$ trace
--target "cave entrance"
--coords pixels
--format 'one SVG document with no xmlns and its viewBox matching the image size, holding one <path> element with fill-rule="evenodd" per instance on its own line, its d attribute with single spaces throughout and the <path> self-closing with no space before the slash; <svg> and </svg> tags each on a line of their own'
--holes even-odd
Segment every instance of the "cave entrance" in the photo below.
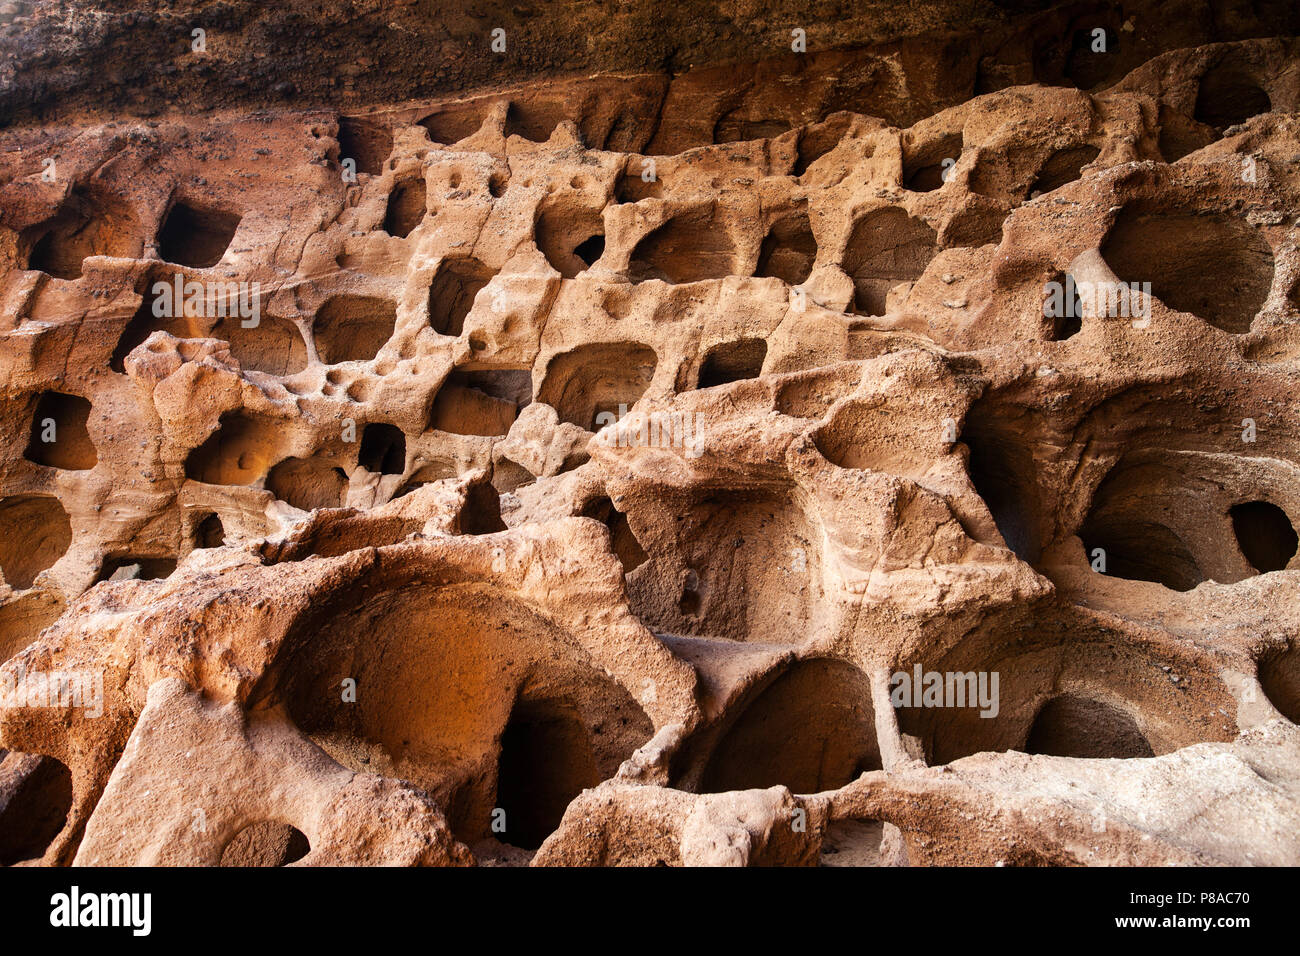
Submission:
<svg viewBox="0 0 1300 956">
<path fill-rule="evenodd" d="M 650 347 L 633 342 L 587 344 L 552 357 L 538 392 L 538 401 L 553 406 L 561 420 L 591 431 L 598 431 L 605 424 L 600 418 L 602 412 L 615 412 L 622 405 L 630 409 L 643 395 L 653 380 L 658 357 Z"/>
<path fill-rule="evenodd" d="M 720 792 L 785 785 L 794 793 L 813 793 L 841 788 L 864 772 L 881 768 L 868 678 L 859 669 L 841 660 L 812 660 L 797 663 L 765 688 L 742 714 L 718 744 L 702 776 L 700 792 Z"/>
<path fill-rule="evenodd" d="M 585 789 L 596 786 L 600 779 L 588 733 L 572 704 L 559 698 L 516 702 L 502 737 L 497 788 L 497 806 L 506 812 L 504 841 L 528 850 L 536 849 L 559 825 L 567 806 Z"/>
<path fill-rule="evenodd" d="M 193 533 L 194 549 L 206 549 L 222 547 L 224 545 L 225 531 L 223 524 L 219 515 L 214 512 L 209 512 L 195 524 Z"/>
<path fill-rule="evenodd" d="M 358 117 L 339 117 L 338 135 L 340 159 L 352 158 L 356 164 L 356 172 L 372 175 L 380 174 L 385 161 L 393 149 L 393 134 L 381 123 Z"/>
<path fill-rule="evenodd" d="M 590 502 L 582 509 L 581 516 L 601 521 L 609 531 L 612 550 L 619 559 L 626 574 L 641 566 L 649 557 L 631 528 L 626 515 L 614 508 L 611 500 L 607 497 L 601 497 Z"/>
<path fill-rule="evenodd" d="M 238 215 L 214 209 L 201 207 L 181 201 L 174 204 L 167 214 L 157 237 L 158 253 L 164 261 L 194 268 L 210 268 L 220 262 L 232 241 L 241 219 Z"/>
<path fill-rule="evenodd" d="M 528 369 L 502 369 L 468 370 L 452 369 L 441 386 L 430 409 L 430 428 L 454 434 L 489 436 L 505 436 L 522 408 L 532 402 L 532 376 Z"/>
<path fill-rule="evenodd" d="M 369 472 L 383 474 L 401 474 L 405 471 L 406 453 L 406 441 L 404 433 L 394 425 L 380 422 L 375 422 L 366 425 L 363 431 L 358 460 L 359 464 Z"/>
<path fill-rule="evenodd" d="M 265 487 L 275 498 L 303 511 L 310 512 L 319 509 L 342 507 L 347 492 L 348 480 L 346 473 L 329 460 L 315 456 L 305 459 L 294 457 L 287 458 L 275 465 L 267 475 Z"/>
<path fill-rule="evenodd" d="M 1203 76 L 1199 85 L 1193 113 L 1194 119 L 1208 126 L 1222 130 L 1245 122 L 1253 116 L 1272 111 L 1272 105 L 1269 96 L 1255 81 L 1248 71 L 1230 61 L 1213 68 Z"/>
<path fill-rule="evenodd" d="M 1194 212 L 1166 212 L 1126 206 L 1119 214 L 1101 246 L 1102 257 L 1122 282 L 1129 284 L 1149 282 L 1151 293 L 1171 310 L 1192 314 L 1233 335 L 1249 332 L 1255 315 L 1263 308 L 1273 282 L 1275 264 L 1271 246 L 1263 234 L 1243 218 L 1224 215 L 1204 215 Z"/>
<path fill-rule="evenodd" d="M 1300 540 L 1287 514 L 1279 507 L 1263 500 L 1236 504 L 1229 509 L 1236 539 L 1243 555 L 1260 574 L 1285 569 L 1295 555 Z"/>
<path fill-rule="evenodd" d="M 177 563 L 176 558 L 152 556 L 109 555 L 104 558 L 96 578 L 96 583 L 110 581 L 139 580 L 154 580 L 168 578 L 175 570 Z"/>
<path fill-rule="evenodd" d="M 392 301 L 378 297 L 344 294 L 332 297 L 321 306 L 313 322 L 312 334 L 320 362 L 330 365 L 353 361 L 370 361 L 393 335 L 396 322 L 396 306 Z"/>
<path fill-rule="evenodd" d="M 855 289 L 853 309 L 859 315 L 876 316 L 887 314 L 889 292 L 914 281 L 923 274 L 937 249 L 937 234 L 924 222 L 895 207 L 885 207 L 869 213 L 856 223 L 848 240 L 843 259 L 843 269 L 852 279 Z"/>
<path fill-rule="evenodd" d="M 1258 669 L 1258 678 L 1267 698 L 1277 710 L 1293 723 L 1300 723 L 1300 644 L 1293 644 L 1284 652 L 1260 662 Z"/>
<path fill-rule="evenodd" d="M 1134 758 L 1155 756 L 1152 749 L 1133 717 L 1113 705 L 1094 699 L 1073 694 L 1064 694 L 1048 701 L 1039 712 L 1030 728 L 1024 749 L 1026 753 L 1081 758 Z"/>
<path fill-rule="evenodd" d="M 68 767 L 53 757 L 15 752 L 9 752 L 0 763 L 0 779 L 15 780 L 17 784 L 0 789 L 0 866 L 9 866 L 22 861 L 41 858 L 64 827 L 73 802 L 72 774 Z"/>
<path fill-rule="evenodd" d="M 732 239 L 711 206 L 682 213 L 664 223 L 640 241 L 632 254 L 627 273 L 634 283 L 658 278 L 670 284 L 679 284 L 723 278 L 734 272 L 735 250 Z"/>
<path fill-rule="evenodd" d="M 1012 426 L 999 423 L 995 408 L 978 401 L 969 411 L 960 439 L 969 449 L 967 469 L 972 484 L 988 509 L 1004 542 L 1021 559 L 1033 565 L 1041 556 L 1038 515 L 1040 510 L 1036 479 L 1037 465 L 1031 450 L 1022 444 Z"/>
<path fill-rule="evenodd" d="M 427 189 L 424 179 L 414 178 L 398 183 L 389 197 L 383 227 L 384 231 L 393 237 L 404 239 L 424 220 L 427 204 Z"/>
<path fill-rule="evenodd" d="M 240 830 L 222 852 L 220 865 L 226 867 L 283 867 L 302 859 L 310 852 L 310 844 L 307 838 L 301 831 L 290 825 L 273 821 L 252 824 Z"/>
<path fill-rule="evenodd" d="M 33 495 L 17 495 L 0 500 L 0 569 L 6 582 L 15 590 L 23 590 L 32 586 L 38 575 L 55 564 L 69 548 L 72 538 L 71 523 L 67 513 L 56 498 Z"/>
<path fill-rule="evenodd" d="M 764 339 L 750 338 L 719 345 L 710 350 L 702 364 L 699 376 L 698 387 L 703 389 L 759 377 L 767 352 L 767 343 Z"/>
<path fill-rule="evenodd" d="M 871 819 L 845 819 L 835 821 L 826 826 L 818 865 L 826 867 L 872 867 L 885 865 L 882 859 L 885 823 Z"/>
<path fill-rule="evenodd" d="M 438 267 L 428 293 L 428 313 L 430 326 L 440 335 L 459 337 L 463 331 L 465 319 L 472 309 L 477 295 L 490 281 L 495 273 L 476 258 L 442 260 Z"/>
<path fill-rule="evenodd" d="M 763 277 L 775 277 L 791 285 L 799 285 L 809 278 L 817 253 L 817 247 L 806 211 L 800 211 L 774 223 L 761 246 L 756 275 Z"/>
<path fill-rule="evenodd" d="M 92 407 L 90 402 L 82 397 L 48 390 L 39 397 L 33 417 L 29 440 L 24 456 L 27 460 L 49 467 L 66 470 L 89 470 L 97 464 L 97 454 L 87 426 Z"/>
<path fill-rule="evenodd" d="M 459 533 L 466 535 L 477 535 L 492 534 L 508 529 L 501 517 L 499 491 L 490 483 L 481 483 L 472 486 L 467 490 L 462 508 L 458 518 Z"/>
</svg>

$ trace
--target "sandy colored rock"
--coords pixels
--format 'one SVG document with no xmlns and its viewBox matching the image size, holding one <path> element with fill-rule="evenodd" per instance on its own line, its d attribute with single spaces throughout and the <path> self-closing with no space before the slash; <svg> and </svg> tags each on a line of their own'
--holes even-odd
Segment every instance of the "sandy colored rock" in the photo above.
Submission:
<svg viewBox="0 0 1300 956">
<path fill-rule="evenodd" d="M 1118 21 L 1052 6 L 1014 18 L 991 4 L 951 27 L 921 4 L 883 26 L 855 13 L 838 42 L 789 53 L 781 11 L 751 11 L 749 28 L 697 37 L 666 67 L 632 2 L 580 54 L 562 55 L 550 10 L 538 20 L 535 57 L 485 86 L 482 54 L 453 55 L 475 29 L 461 15 L 411 28 L 457 66 L 352 72 L 337 91 L 280 60 L 254 76 L 281 90 L 273 106 L 244 86 L 189 108 L 248 61 L 214 23 L 209 69 L 179 60 L 168 107 L 108 101 L 100 78 L 69 69 L 47 90 L 23 78 L 0 103 L 0 600 L 0 863 L 58 865 L 1293 865 L 1300 862 L 1300 570 L 1295 519 L 1300 515 L 1300 42 L 1286 16 L 1197 17 L 1197 3 Z M 114 13 L 96 31 L 19 3 L 29 37 L 61 35 L 55 61 L 104 50 L 106 77 L 129 77 Z M 280 36 L 280 15 L 230 3 L 224 16 Z M 760 24 L 781 42 L 724 63 Z M 319 30 L 362 31 L 326 3 Z M 1091 53 L 1094 27 L 1118 45 Z M 416 16 L 396 4 L 392 30 Z"/>
</svg>

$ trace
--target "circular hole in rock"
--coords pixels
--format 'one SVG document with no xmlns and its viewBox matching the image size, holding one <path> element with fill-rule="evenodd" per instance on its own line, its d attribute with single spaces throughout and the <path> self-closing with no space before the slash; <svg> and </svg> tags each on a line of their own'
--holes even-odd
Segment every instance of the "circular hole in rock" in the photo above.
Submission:
<svg viewBox="0 0 1300 956">
<path fill-rule="evenodd" d="M 1152 293 L 1170 309 L 1190 313 L 1230 333 L 1249 332 L 1252 320 L 1266 301 L 1273 280 L 1274 259 L 1270 245 L 1260 232 L 1243 220 L 1221 214 L 1205 215 L 1148 211 L 1138 207 L 1125 207 L 1102 244 L 1102 256 L 1122 283 L 1150 283 Z"/>
<path fill-rule="evenodd" d="M 303 833 L 290 825 L 277 822 L 262 822 L 249 825 L 238 832 L 222 852 L 220 865 L 224 867 L 283 867 L 302 859 L 311 851 L 309 841 Z"/>
<path fill-rule="evenodd" d="M 418 226 L 425 216 L 427 207 L 427 192 L 425 180 L 416 178 L 398 183 L 389 197 L 383 228 L 389 235 L 398 238 L 405 238 Z"/>
<path fill-rule="evenodd" d="M 217 548 L 223 546 L 225 535 L 223 524 L 219 515 L 214 512 L 208 514 L 196 523 L 193 534 L 194 548 L 199 549 Z"/>
<path fill-rule="evenodd" d="M 840 788 L 864 772 L 881 768 L 868 678 L 857 668 L 843 661 L 824 659 L 798 662 L 771 682 L 743 711 L 715 749 L 702 776 L 700 792 L 711 793 L 785 785 L 794 793 L 813 793 Z"/>
<path fill-rule="evenodd" d="M 0 500 L 0 566 L 6 582 L 16 591 L 31 587 L 37 575 L 57 562 L 67 550 L 72 541 L 72 530 L 68 515 L 57 499 L 45 496 L 19 495 Z"/>
<path fill-rule="evenodd" d="M 775 277 L 791 285 L 797 285 L 807 280 L 811 272 L 817 253 L 817 248 L 806 211 L 801 211 L 774 222 L 762 243 L 756 274 L 761 277 Z"/>
<path fill-rule="evenodd" d="M 1082 330 L 1082 303 L 1073 275 L 1057 272 L 1047 284 L 1043 310 L 1043 314 L 1050 326 L 1049 336 L 1051 341 L 1063 341 L 1072 337 Z"/>
<path fill-rule="evenodd" d="M 1154 756 L 1152 749 L 1132 716 L 1109 703 L 1073 694 L 1064 694 L 1050 700 L 1042 707 L 1031 726 L 1024 749 L 1026 753 L 1081 758 L 1137 758 Z"/>
<path fill-rule="evenodd" d="M 19 862 L 41 858 L 64 827 L 73 802 L 72 776 L 68 767 L 53 757 L 15 752 L 7 753 L 0 762 L 0 866 L 9 866 Z"/>
<path fill-rule="evenodd" d="M 1198 121 L 1216 129 L 1224 129 L 1244 122 L 1252 116 L 1268 112 L 1273 108 L 1268 94 L 1258 86 L 1249 73 L 1236 63 L 1228 62 L 1214 67 L 1202 77 L 1198 90 L 1193 116 Z"/>
<path fill-rule="evenodd" d="M 767 352 L 767 342 L 757 337 L 716 345 L 708 353 L 700 369 L 698 387 L 704 389 L 759 377 Z"/>
<path fill-rule="evenodd" d="M 1250 564 L 1261 574 L 1285 569 L 1296 553 L 1298 540 L 1296 531 L 1285 510 L 1266 501 L 1251 501 L 1232 506 L 1229 512 L 1239 547 Z"/>
<path fill-rule="evenodd" d="M 502 736 L 497 785 L 497 804 L 505 813 L 505 842 L 527 849 L 536 849 L 559 825 L 567 807 L 583 790 L 596 786 L 600 778 L 588 731 L 574 706 L 560 698 L 516 702 Z"/>
<path fill-rule="evenodd" d="M 1300 723 L 1300 646 L 1294 644 L 1282 653 L 1260 662 L 1258 676 L 1265 695 L 1277 710 L 1293 723 Z"/>
<path fill-rule="evenodd" d="M 209 268 L 220 262 L 232 241 L 241 218 L 232 213 L 178 201 L 169 210 L 157 238 L 158 253 L 165 261 L 195 268 Z"/>
<path fill-rule="evenodd" d="M 937 236 L 934 230 L 921 220 L 910 216 L 902 208 L 886 207 L 871 211 L 855 224 L 844 251 L 843 268 L 853 281 L 855 291 L 853 307 L 856 314 L 874 316 L 886 314 L 889 293 L 897 286 L 913 281 L 922 275 L 937 251 Z"/>
</svg>

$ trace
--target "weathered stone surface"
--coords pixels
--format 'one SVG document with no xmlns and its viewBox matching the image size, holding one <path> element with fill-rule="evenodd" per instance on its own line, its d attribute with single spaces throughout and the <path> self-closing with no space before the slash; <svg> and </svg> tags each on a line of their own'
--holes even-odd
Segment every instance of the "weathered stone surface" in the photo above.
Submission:
<svg viewBox="0 0 1300 956">
<path fill-rule="evenodd" d="M 1141 12 L 1103 28 L 1112 52 L 1090 53 L 1091 14 L 980 12 L 948 46 L 922 4 L 892 27 L 851 20 L 842 41 L 723 66 L 735 36 L 692 70 L 654 69 L 644 43 L 614 57 L 622 27 L 573 60 L 539 39 L 531 61 L 485 92 L 476 56 L 453 75 L 354 76 L 339 95 L 308 73 L 270 110 L 249 89 L 185 113 L 108 102 L 97 77 L 50 73 L 66 102 L 36 125 L 42 95 L 26 80 L 5 93 L 0 176 L 0 863 L 224 865 L 590 865 L 1295 864 L 1300 862 L 1300 556 L 1300 395 L 1300 40 L 1272 9 L 1178 17 L 1162 32 Z M 26 31 L 73 30 L 51 62 L 116 46 L 122 18 L 58 26 L 38 3 Z M 971 676 L 971 700 L 902 699 L 900 691 L 927 673 Z M 178 63 L 177 105 L 201 99 L 203 71 Z M 209 82 L 244 69 L 247 50 L 220 46 Z M 256 306 L 255 316 L 188 299 L 188 286 Z M 288 17 L 229 3 L 229 15 L 283 31 Z M 310 29 L 342 40 L 372 21 L 338 27 L 332 5 Z M 412 3 L 394 8 L 388 30 L 422 14 Z"/>
</svg>

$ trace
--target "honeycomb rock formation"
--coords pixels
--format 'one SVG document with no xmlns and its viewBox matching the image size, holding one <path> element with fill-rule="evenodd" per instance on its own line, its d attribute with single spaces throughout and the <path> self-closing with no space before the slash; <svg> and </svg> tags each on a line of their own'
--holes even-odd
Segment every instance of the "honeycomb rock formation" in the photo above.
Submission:
<svg viewBox="0 0 1300 956">
<path fill-rule="evenodd" d="M 17 86 L 0 139 L 0 758 L 0 863 L 118 865 L 591 865 L 1300 864 L 1300 392 L 1300 44 L 1266 4 L 1159 28 L 1142 19 L 1057 9 L 950 42 L 931 32 L 725 66 L 536 77 L 484 92 L 474 69 L 441 80 L 453 93 L 348 87 L 356 108 L 331 108 L 305 79 L 279 106 L 116 114 L 87 79 L 59 73 L 68 113 L 33 122 L 37 92 Z M 897 693 L 930 672 L 994 682 L 991 707 Z"/>
</svg>

